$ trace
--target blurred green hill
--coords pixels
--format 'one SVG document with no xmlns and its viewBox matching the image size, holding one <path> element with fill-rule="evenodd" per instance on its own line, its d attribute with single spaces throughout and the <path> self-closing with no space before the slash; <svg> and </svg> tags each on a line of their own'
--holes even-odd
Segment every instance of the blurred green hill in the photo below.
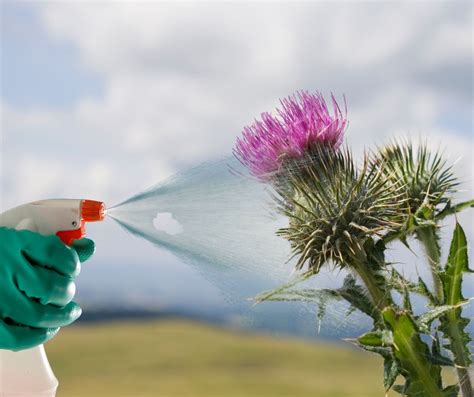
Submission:
<svg viewBox="0 0 474 397">
<path fill-rule="evenodd" d="M 184 320 L 168 319 L 157 321 L 127 322 L 115 322 L 92 325 L 82 325 L 66 328 L 46 347 L 51 364 L 60 382 L 58 397 L 152 396 L 157 397 L 310 397 L 381 397 L 385 395 L 381 384 L 382 362 L 377 356 L 333 343 L 317 343 L 295 339 L 243 333 Z"/>
</svg>

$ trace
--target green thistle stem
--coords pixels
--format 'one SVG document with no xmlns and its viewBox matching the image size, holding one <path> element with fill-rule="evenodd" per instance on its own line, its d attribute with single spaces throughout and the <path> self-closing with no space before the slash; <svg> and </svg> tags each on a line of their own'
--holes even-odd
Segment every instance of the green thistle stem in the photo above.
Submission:
<svg viewBox="0 0 474 397">
<path fill-rule="evenodd" d="M 444 298 L 443 286 L 439 275 L 441 272 L 440 263 L 441 251 L 438 242 L 438 237 L 435 228 L 431 226 L 426 226 L 416 230 L 416 235 L 424 247 L 431 272 L 433 282 L 434 294 L 438 301 L 439 302 L 443 302 Z"/>
<path fill-rule="evenodd" d="M 354 261 L 351 265 L 354 270 L 359 276 L 363 282 L 369 293 L 372 299 L 374 304 L 380 312 L 378 316 L 379 318 L 381 312 L 384 308 L 389 306 L 393 304 L 393 302 L 389 292 L 385 288 L 381 287 L 381 284 L 378 279 L 379 276 L 376 274 L 370 265 L 364 261 Z"/>
</svg>

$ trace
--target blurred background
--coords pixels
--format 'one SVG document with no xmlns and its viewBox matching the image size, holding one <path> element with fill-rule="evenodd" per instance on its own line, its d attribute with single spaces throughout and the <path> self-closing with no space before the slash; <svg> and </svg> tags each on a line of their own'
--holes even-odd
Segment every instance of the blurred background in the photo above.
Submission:
<svg viewBox="0 0 474 397">
<path fill-rule="evenodd" d="M 433 148 L 441 148 L 463 182 L 459 198 L 473 198 L 473 7 L 471 2 L 231 2 L 227 3 L 75 2 L 7 2 L 1 2 L 1 116 L 0 211 L 38 199 L 61 197 L 93 198 L 114 205 L 175 173 L 205 161 L 229 155 L 240 131 L 262 112 L 277 107 L 279 99 L 303 88 L 347 100 L 349 125 L 346 139 L 357 153 L 396 137 L 424 138 Z M 257 396 L 383 396 L 380 362 L 337 341 L 369 325 L 368 321 L 342 319 L 337 327 L 323 325 L 318 335 L 315 314 L 296 305 L 267 303 L 247 310 L 223 300 L 219 289 L 173 255 L 127 234 L 110 221 L 87 228 L 98 247 L 95 257 L 85 265 L 78 283 L 78 300 L 85 309 L 79 325 L 67 328 L 47 346 L 64 395 Z M 471 241 L 474 236 L 472 211 L 459 217 Z M 423 260 L 396 246 L 393 255 L 415 264 Z M 473 294 L 472 278 L 466 282 L 466 294 Z"/>
</svg>

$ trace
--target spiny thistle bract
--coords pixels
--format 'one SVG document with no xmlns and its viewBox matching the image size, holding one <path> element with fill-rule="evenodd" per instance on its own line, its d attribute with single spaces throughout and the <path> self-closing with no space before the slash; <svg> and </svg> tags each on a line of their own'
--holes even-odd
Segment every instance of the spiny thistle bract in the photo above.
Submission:
<svg viewBox="0 0 474 397">
<path fill-rule="evenodd" d="M 404 142 L 395 141 L 384 147 L 380 148 L 378 153 L 373 156 L 373 164 L 381 166 L 385 175 L 395 189 L 403 191 L 406 199 L 406 209 L 408 214 L 415 215 L 420 208 L 425 204 L 430 206 L 433 211 L 438 204 L 448 203 L 449 197 L 449 193 L 453 193 L 458 184 L 452 172 L 452 167 L 447 165 L 440 152 L 431 153 L 424 143 L 415 148 L 410 141 Z"/>
<path fill-rule="evenodd" d="M 329 112 L 328 107 L 321 93 L 311 94 L 305 91 L 301 91 L 280 101 L 282 108 L 277 110 L 277 117 L 267 112 L 261 113 L 261 120 L 256 120 L 253 125 L 244 128 L 242 138 L 238 138 L 233 154 L 246 166 L 253 175 L 261 180 L 266 181 L 273 179 L 273 175 L 281 169 L 282 162 L 303 157 L 309 152 L 314 145 L 325 146 L 335 151 L 341 144 L 347 123 L 346 117 L 341 111 L 333 95 L 332 97 L 333 109 L 333 116 Z"/>
<path fill-rule="evenodd" d="M 399 206 L 402 201 L 400 195 L 387 187 L 388 182 L 380 168 L 370 167 L 367 155 L 361 168 L 357 168 L 348 150 L 340 150 L 331 154 L 326 151 L 324 155 L 315 155 L 315 161 L 307 161 L 298 167 L 286 168 L 284 185 L 281 178 L 276 188 L 280 211 L 289 218 L 289 226 L 279 230 L 278 234 L 287 239 L 291 244 L 294 256 L 298 256 L 297 268 L 301 269 L 307 264 L 310 273 L 317 273 L 324 263 L 330 262 L 342 268 L 360 260 L 364 254 L 364 245 L 367 239 L 375 236 L 379 236 L 400 226 L 397 222 Z"/>
</svg>

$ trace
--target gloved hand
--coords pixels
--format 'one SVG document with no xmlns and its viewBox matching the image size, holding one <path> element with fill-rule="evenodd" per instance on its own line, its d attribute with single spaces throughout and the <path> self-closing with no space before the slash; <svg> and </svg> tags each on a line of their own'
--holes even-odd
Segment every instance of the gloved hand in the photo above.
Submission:
<svg viewBox="0 0 474 397">
<path fill-rule="evenodd" d="M 72 300 L 75 294 L 74 278 L 78 276 L 81 267 L 80 262 L 88 259 L 94 252 L 94 243 L 88 239 L 77 240 L 72 247 L 65 246 L 57 236 L 45 236 L 26 230 L 18 230 L 0 227 L 0 349 L 19 350 L 33 347 L 44 343 L 53 337 L 59 331 L 59 327 L 65 326 L 75 321 L 81 314 L 81 308 Z"/>
</svg>

